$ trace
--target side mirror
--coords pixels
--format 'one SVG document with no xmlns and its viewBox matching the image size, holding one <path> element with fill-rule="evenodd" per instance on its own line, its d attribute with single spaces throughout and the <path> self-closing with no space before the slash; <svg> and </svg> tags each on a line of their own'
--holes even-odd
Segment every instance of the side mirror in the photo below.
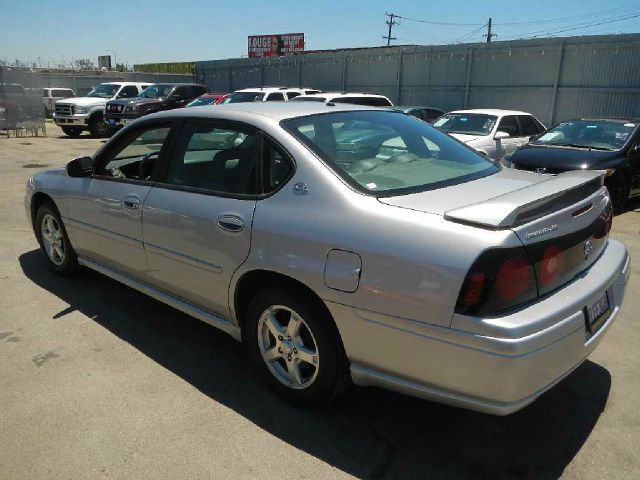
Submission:
<svg viewBox="0 0 640 480">
<path fill-rule="evenodd" d="M 500 140 L 505 139 L 510 137 L 510 136 L 507 132 L 501 131 L 497 131 L 493 138 L 496 140 Z"/>
<path fill-rule="evenodd" d="M 93 161 L 91 157 L 82 157 L 74 159 L 67 164 L 66 169 L 67 174 L 71 177 L 77 178 L 82 177 L 90 177 L 93 172 Z"/>
<path fill-rule="evenodd" d="M 535 134 L 530 136 L 528 141 L 531 142 L 532 142 L 539 138 L 542 134 L 538 133 L 540 134 Z"/>
</svg>

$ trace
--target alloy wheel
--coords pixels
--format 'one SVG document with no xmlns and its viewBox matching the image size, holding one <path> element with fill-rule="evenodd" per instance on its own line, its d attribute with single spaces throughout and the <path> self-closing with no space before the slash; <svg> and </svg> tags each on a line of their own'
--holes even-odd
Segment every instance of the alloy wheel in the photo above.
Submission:
<svg viewBox="0 0 640 480">
<path fill-rule="evenodd" d="M 42 217 L 41 228 L 41 236 L 44 250 L 49 259 L 54 265 L 59 266 L 63 264 L 65 260 L 66 250 L 64 238 L 60 224 L 54 216 L 47 213 Z"/>
<path fill-rule="evenodd" d="M 258 345 L 263 359 L 272 375 L 281 383 L 292 389 L 303 389 L 312 385 L 317 377 L 320 365 L 320 360 L 316 341 L 310 328 L 300 315 L 290 308 L 282 305 L 273 305 L 264 310 L 258 321 Z"/>
</svg>

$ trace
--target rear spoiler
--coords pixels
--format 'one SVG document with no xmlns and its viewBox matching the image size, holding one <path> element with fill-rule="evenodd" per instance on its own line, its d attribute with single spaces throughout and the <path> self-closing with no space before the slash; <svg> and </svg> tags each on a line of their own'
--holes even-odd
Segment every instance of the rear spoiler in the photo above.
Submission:
<svg viewBox="0 0 640 480">
<path fill-rule="evenodd" d="M 445 212 L 444 218 L 448 220 L 493 229 L 502 229 L 514 227 L 534 220 L 548 214 L 552 201 L 554 210 L 558 210 L 581 200 L 600 189 L 604 183 L 604 173 L 599 171 L 577 170 L 562 173 L 532 185 L 480 202 L 453 209 Z"/>
</svg>

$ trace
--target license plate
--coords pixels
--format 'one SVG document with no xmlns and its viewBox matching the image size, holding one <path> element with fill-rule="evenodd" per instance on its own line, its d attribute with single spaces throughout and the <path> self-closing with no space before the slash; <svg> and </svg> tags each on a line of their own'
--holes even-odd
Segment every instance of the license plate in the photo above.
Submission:
<svg viewBox="0 0 640 480">
<path fill-rule="evenodd" d="M 610 308 L 607 292 L 597 299 L 590 305 L 586 307 L 587 324 L 588 328 L 593 335 L 602 325 L 607 318 Z"/>
</svg>

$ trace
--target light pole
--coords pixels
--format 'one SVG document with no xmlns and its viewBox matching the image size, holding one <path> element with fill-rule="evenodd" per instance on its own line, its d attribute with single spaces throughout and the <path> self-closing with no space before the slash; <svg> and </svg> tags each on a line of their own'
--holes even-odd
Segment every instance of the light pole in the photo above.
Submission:
<svg viewBox="0 0 640 480">
<path fill-rule="evenodd" d="M 115 50 L 111 50 L 107 49 L 106 51 L 110 53 L 113 53 L 114 57 L 114 70 L 117 70 L 117 57 L 116 52 Z"/>
</svg>

